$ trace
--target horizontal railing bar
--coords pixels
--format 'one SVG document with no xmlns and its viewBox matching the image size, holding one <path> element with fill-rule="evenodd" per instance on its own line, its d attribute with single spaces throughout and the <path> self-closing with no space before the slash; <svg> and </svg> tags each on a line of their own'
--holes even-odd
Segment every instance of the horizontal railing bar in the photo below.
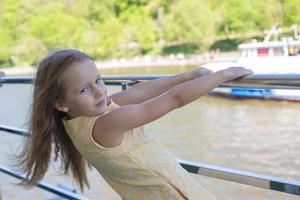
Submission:
<svg viewBox="0 0 300 200">
<path fill-rule="evenodd" d="M 205 176 L 229 181 L 243 184 L 250 185 L 257 187 L 283 192 L 296 195 L 300 195 L 300 181 L 292 180 L 285 179 L 271 176 L 263 175 L 256 173 L 248 172 L 227 168 L 206 164 L 204 164 L 188 161 L 177 159 L 180 165 L 184 168 L 189 172 Z"/>
<path fill-rule="evenodd" d="M 28 130 L 23 129 L 10 126 L 2 125 L 0 123 L 0 131 L 4 131 L 18 135 L 25 136 L 29 135 L 30 134 L 26 131 Z"/>
<path fill-rule="evenodd" d="M 300 89 L 300 74 L 252 74 L 241 78 L 234 81 L 227 82 L 219 86 L 221 87 L 239 87 L 262 88 L 285 89 Z M 103 76 L 103 80 L 109 85 L 112 84 L 119 85 L 119 82 L 130 80 L 148 80 L 167 77 L 173 74 L 167 74 L 163 75 L 161 74 L 159 75 L 109 75 Z M 0 84 L 7 83 L 33 83 L 33 77 L 2 77 L 0 80 Z"/>
<path fill-rule="evenodd" d="M 239 87 L 264 88 L 285 89 L 300 89 L 300 74 L 252 74 L 236 80 L 234 81 L 228 82 L 222 85 L 222 86 L 229 87 Z"/>
<path fill-rule="evenodd" d="M 34 77 L 0 77 L 0 84 L 4 83 L 9 84 L 32 84 L 34 79 L 32 78 Z"/>
<path fill-rule="evenodd" d="M 42 181 L 40 181 L 35 185 L 38 187 L 42 189 L 57 195 L 66 199 L 75 200 L 88 200 L 87 198 L 83 197 L 78 194 L 74 193 L 58 187 L 54 185 L 49 184 Z M 2 165 L 0 165 L 0 171 L 14 177 L 18 179 L 23 180 L 25 179 L 25 175 L 23 175 L 9 168 Z"/>
<path fill-rule="evenodd" d="M 298 181 L 285 179 L 248 172 L 226 168 L 216 166 L 212 165 L 204 164 L 188 161 L 177 159 L 177 160 L 188 172 L 205 176 L 211 177 L 243 184 L 255 186 L 261 188 L 269 189 L 287 193 L 298 195 L 300 195 L 300 182 Z M 20 132 L 23 130 L 17 128 L 0 125 L 0 130 L 11 132 Z M 24 135 L 26 132 L 24 130 Z"/>
<path fill-rule="evenodd" d="M 34 82 L 34 78 L 32 77 L 1 77 L 0 80 L 0 85 L 3 84 L 32 84 Z M 114 79 L 105 78 L 105 80 L 104 78 L 106 84 L 111 85 L 120 85 L 121 83 L 121 81 L 114 81 Z"/>
</svg>

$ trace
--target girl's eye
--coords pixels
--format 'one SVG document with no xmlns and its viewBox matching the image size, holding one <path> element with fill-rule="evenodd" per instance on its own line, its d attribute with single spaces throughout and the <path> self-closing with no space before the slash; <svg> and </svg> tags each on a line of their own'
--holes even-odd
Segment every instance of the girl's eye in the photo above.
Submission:
<svg viewBox="0 0 300 200">
<path fill-rule="evenodd" d="M 82 94 L 88 93 L 89 92 L 91 88 L 89 87 L 85 87 L 81 89 L 80 92 Z"/>
<path fill-rule="evenodd" d="M 94 82 L 98 85 L 101 85 L 101 78 L 99 78 Z"/>
</svg>

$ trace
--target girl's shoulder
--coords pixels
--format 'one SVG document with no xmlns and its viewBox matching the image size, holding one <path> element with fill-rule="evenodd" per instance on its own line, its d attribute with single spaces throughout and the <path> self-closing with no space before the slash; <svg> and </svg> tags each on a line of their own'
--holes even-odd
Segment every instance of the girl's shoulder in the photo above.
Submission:
<svg viewBox="0 0 300 200">
<path fill-rule="evenodd" d="M 64 127 L 66 131 L 69 136 L 76 135 L 74 136 L 78 135 L 78 132 L 85 133 L 83 132 L 88 132 L 90 129 L 92 125 L 93 127 L 94 121 L 99 117 L 97 116 L 81 116 L 73 119 L 64 119 L 62 120 Z"/>
<path fill-rule="evenodd" d="M 84 151 L 93 148 L 105 150 L 110 149 L 119 149 L 118 152 L 125 148 L 128 144 L 127 139 L 122 136 L 117 139 L 111 146 L 112 142 L 111 137 L 114 134 L 106 134 L 104 138 L 104 133 L 100 132 L 95 133 L 94 129 L 97 119 L 103 117 L 111 111 L 121 107 L 112 101 L 108 103 L 107 112 L 101 115 L 93 116 L 83 116 L 77 117 L 73 119 L 67 120 L 69 119 L 63 119 L 63 123 L 66 131 L 69 136 L 74 144 L 79 150 Z M 110 140 L 109 145 L 106 144 L 107 140 Z M 109 153 L 113 152 L 118 150 L 110 150 Z M 115 147 L 116 148 L 112 148 L 112 146 Z"/>
<path fill-rule="evenodd" d="M 107 112 L 101 115 L 93 116 L 81 116 L 71 119 L 64 118 L 62 121 L 66 130 L 68 134 L 76 133 L 78 131 L 91 131 L 96 120 L 97 119 L 102 116 L 120 107 L 120 106 L 111 100 L 109 100 L 107 110 Z"/>
</svg>

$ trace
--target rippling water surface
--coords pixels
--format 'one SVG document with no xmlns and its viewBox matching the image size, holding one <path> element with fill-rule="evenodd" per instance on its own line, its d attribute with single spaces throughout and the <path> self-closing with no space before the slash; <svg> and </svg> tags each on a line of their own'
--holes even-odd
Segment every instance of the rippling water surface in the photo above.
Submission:
<svg viewBox="0 0 300 200">
<path fill-rule="evenodd" d="M 177 158 L 226 167 L 296 180 L 300 180 L 300 134 L 300 117 L 299 113 L 300 103 L 280 101 L 268 101 L 252 99 L 230 99 L 222 97 L 206 96 L 180 109 L 176 110 L 156 121 L 145 126 L 146 133 L 159 141 L 169 149 Z M 31 100 L 31 85 L 5 85 L 0 90 L 0 124 L 22 127 L 26 120 L 26 116 Z M 299 197 L 243 185 L 200 176 L 193 175 L 209 190 L 220 199 L 241 199 L 245 200 L 252 199 L 299 199 Z M 3 199 L 54 199 L 54 195 L 36 188 L 28 190 L 14 184 L 16 180 L 0 172 L 0 183 Z M 89 177 L 91 184 L 90 190 L 85 191 L 83 195 L 92 199 L 119 199 L 118 195 L 112 191 L 108 185 L 104 183 L 101 177 L 94 170 L 89 172 Z M 1 132 L 0 155 L 0 164 L 9 165 L 9 158 L 22 141 L 22 137 Z M 158 73 L 167 74 L 188 70 L 185 68 L 147 68 L 143 69 L 103 70 L 103 74 L 151 74 Z M 44 180 L 52 184 L 63 183 L 72 187 L 73 183 L 70 176 L 62 176 L 57 172 L 58 164 L 54 162 Z M 110 92 L 118 91 L 120 87 L 109 87 Z"/>
</svg>

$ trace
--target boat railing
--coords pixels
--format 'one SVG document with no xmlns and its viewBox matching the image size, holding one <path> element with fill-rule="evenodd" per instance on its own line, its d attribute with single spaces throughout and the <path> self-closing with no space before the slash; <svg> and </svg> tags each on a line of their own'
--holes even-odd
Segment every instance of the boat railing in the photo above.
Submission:
<svg viewBox="0 0 300 200">
<path fill-rule="evenodd" d="M 261 188 L 273 190 L 295 195 L 300 195 L 300 181 L 296 180 L 292 180 L 270 176 L 249 172 L 200 163 L 177 159 L 178 163 L 190 173 L 201 175 L 234 182 L 253 186 Z M 236 80 L 222 84 L 218 87 L 238 87 L 284 89 L 293 89 L 300 90 L 300 74 L 252 74 Z M 141 81 L 172 76 L 170 75 L 119 75 L 103 76 L 106 85 L 118 85 L 125 89 Z M 60 187 L 48 184 L 42 181 L 39 181 L 36 186 L 66 199 L 76 199 L 81 200 L 88 199 L 75 193 L 75 191 L 70 191 Z M 30 84 L 34 82 L 33 77 L 2 77 L 0 80 L 0 84 Z M 0 131 L 2 131 L 27 137 L 29 132 L 27 130 L 0 124 Z M 24 175 L 21 174 L 7 166 L 0 165 L 0 171 L 16 178 L 21 179 L 25 179 Z"/>
<path fill-rule="evenodd" d="M 300 41 L 300 40 L 294 41 L 296 40 L 288 40 L 284 41 L 264 42 L 257 42 L 245 44 L 239 44 L 238 49 L 242 52 L 241 56 L 244 57 L 249 57 L 268 56 L 270 57 L 275 56 L 284 56 L 286 57 L 290 55 L 299 55 Z"/>
</svg>

